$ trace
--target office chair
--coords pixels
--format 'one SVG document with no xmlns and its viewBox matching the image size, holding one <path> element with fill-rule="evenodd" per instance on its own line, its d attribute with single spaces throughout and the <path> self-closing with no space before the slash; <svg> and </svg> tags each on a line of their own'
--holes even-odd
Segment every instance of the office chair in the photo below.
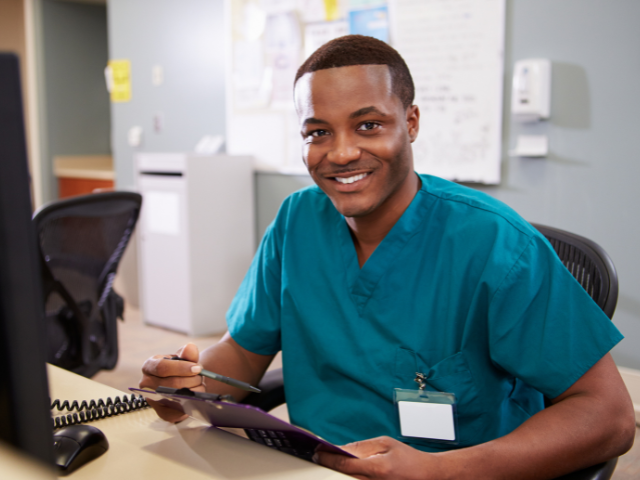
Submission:
<svg viewBox="0 0 640 480">
<path fill-rule="evenodd" d="M 599 245 L 588 239 L 575 234 L 551 227 L 535 224 L 531 224 L 543 234 L 551 244 L 565 266 L 609 318 L 612 318 L 616 307 L 618 295 L 618 279 L 615 267 L 610 257 Z"/>
<path fill-rule="evenodd" d="M 603 311 L 611 319 L 615 310 L 618 294 L 618 279 L 616 269 L 609 255 L 596 243 L 586 238 L 558 229 L 536 224 L 531 224 L 544 235 L 551 244 L 565 266 Z M 285 396 L 282 369 L 275 369 L 266 373 L 258 387 L 263 391 L 258 394 L 252 393 L 242 402 L 268 411 L 286 402 Z M 555 480 L 609 480 L 613 474 L 617 463 L 617 457 L 606 462 L 560 477 Z"/>
<path fill-rule="evenodd" d="M 45 206 L 35 213 L 33 220 L 36 228 L 41 258 L 48 344 L 47 362 L 90 378 L 100 369 L 111 369 L 116 365 L 118 357 L 117 318 L 123 318 L 124 301 L 112 288 L 118 265 L 134 229 L 140 211 L 142 199 L 139 194 L 130 192 L 108 192 L 80 196 L 54 202 Z"/>
</svg>

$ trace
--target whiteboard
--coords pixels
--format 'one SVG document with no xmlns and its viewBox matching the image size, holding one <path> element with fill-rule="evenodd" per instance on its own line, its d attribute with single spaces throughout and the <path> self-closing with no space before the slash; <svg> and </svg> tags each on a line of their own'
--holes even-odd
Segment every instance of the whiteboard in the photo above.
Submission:
<svg viewBox="0 0 640 480">
<path fill-rule="evenodd" d="M 387 7 L 391 42 L 408 64 L 416 86 L 415 102 L 421 110 L 420 133 L 413 146 L 415 170 L 452 180 L 498 184 L 500 179 L 502 94 L 505 15 L 505 0 L 226 0 L 227 54 L 227 153 L 240 155 L 247 154 L 256 157 L 258 169 L 279 171 L 285 173 L 301 173 L 307 171 L 301 159 L 302 144 L 293 103 L 293 77 L 297 68 L 310 52 L 326 41 L 349 32 L 349 15 Z"/>
<path fill-rule="evenodd" d="M 419 137 L 413 145 L 415 169 L 421 173 L 427 173 L 451 180 L 497 184 L 500 180 L 505 4 L 505 0 L 390 0 L 390 12 L 392 43 L 408 64 L 416 87 L 415 103 L 420 108 L 421 116 Z"/>
</svg>

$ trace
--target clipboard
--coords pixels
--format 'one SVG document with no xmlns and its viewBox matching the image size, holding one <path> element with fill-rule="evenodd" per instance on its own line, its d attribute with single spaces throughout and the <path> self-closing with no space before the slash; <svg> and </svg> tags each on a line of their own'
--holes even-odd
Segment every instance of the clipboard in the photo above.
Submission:
<svg viewBox="0 0 640 480">
<path fill-rule="evenodd" d="M 240 428 L 245 430 L 249 439 L 266 446 L 297 457 L 310 461 L 317 450 L 321 450 L 356 458 L 351 454 L 345 451 L 308 431 L 277 418 L 255 406 L 236 403 L 216 394 L 193 392 L 187 389 L 178 390 L 160 387 L 158 391 L 130 388 L 129 390 L 200 420 L 210 424 L 214 427 L 233 428 Z"/>
</svg>

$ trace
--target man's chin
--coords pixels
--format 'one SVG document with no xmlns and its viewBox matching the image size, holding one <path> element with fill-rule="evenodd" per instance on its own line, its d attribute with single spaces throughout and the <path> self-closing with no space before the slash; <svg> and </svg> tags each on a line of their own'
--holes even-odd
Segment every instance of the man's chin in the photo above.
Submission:
<svg viewBox="0 0 640 480">
<path fill-rule="evenodd" d="M 375 210 L 375 206 L 368 205 L 336 204 L 334 201 L 334 205 L 340 214 L 341 213 L 344 217 L 351 218 L 357 218 L 367 216 Z"/>
</svg>

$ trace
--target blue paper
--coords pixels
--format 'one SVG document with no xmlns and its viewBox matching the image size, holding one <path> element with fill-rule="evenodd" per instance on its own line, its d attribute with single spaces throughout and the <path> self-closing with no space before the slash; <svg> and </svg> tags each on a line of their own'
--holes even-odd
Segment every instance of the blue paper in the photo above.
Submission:
<svg viewBox="0 0 640 480">
<path fill-rule="evenodd" d="M 385 42 L 389 43 L 389 15 L 387 6 L 384 6 L 376 8 L 363 10 L 350 11 L 349 15 L 349 24 L 350 34 L 358 34 L 373 37 Z"/>
</svg>

